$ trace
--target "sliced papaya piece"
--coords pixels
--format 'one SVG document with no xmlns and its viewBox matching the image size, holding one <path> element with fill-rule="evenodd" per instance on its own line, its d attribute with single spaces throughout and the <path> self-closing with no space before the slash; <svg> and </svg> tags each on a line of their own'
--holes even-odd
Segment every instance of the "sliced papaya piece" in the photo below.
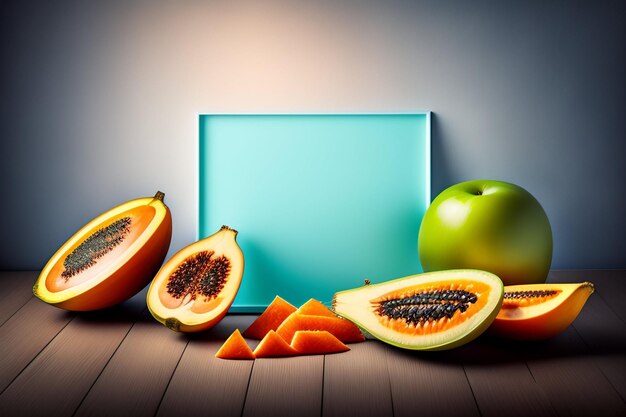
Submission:
<svg viewBox="0 0 626 417">
<path fill-rule="evenodd" d="M 297 313 L 305 315 L 312 315 L 332 317 L 336 317 L 336 315 L 327 307 L 319 301 L 312 298 L 300 307 L 298 308 Z"/>
<path fill-rule="evenodd" d="M 293 313 L 280 325 L 276 332 L 285 340 L 290 344 L 296 331 L 303 330 L 325 330 L 331 333 L 344 343 L 359 342 L 366 340 L 358 327 L 348 320 L 338 317 L 316 316 Z"/>
<path fill-rule="evenodd" d="M 111 209 L 97 217 L 82 228 L 58 249 L 46 264 L 33 287 L 34 295 L 46 302 L 60 308 L 76 311 L 85 311 L 105 308 L 125 301 L 146 286 L 160 267 L 167 253 L 171 239 L 172 223 L 170 210 L 163 202 L 164 194 L 158 191 L 154 197 L 142 198 L 129 201 Z"/>
<path fill-rule="evenodd" d="M 254 359 L 255 355 L 246 342 L 237 328 L 224 343 L 215 355 L 215 357 L 223 359 Z"/>
<path fill-rule="evenodd" d="M 280 336 L 273 330 L 270 330 L 255 349 L 254 352 L 256 358 L 273 357 L 295 356 L 299 353 L 293 348 Z"/>
<path fill-rule="evenodd" d="M 502 303 L 503 283 L 498 277 L 488 272 L 475 270 L 451 270 L 419 274 L 378 284 L 374 284 L 336 293 L 333 302 L 333 308 L 336 313 L 352 321 L 375 337 L 389 344 L 407 349 L 422 350 L 440 350 L 449 349 L 469 342 L 486 330 L 496 317 Z"/>
<path fill-rule="evenodd" d="M 551 283 L 508 286 L 504 286 L 504 299 L 502 307 L 490 328 L 490 332 L 499 336 L 521 340 L 537 340 L 549 338 L 558 335 L 572 323 L 578 315 L 589 297 L 594 291 L 594 285 L 589 282 L 574 284 L 555 284 Z"/>
<path fill-rule="evenodd" d="M 157 274 L 149 288 L 147 296 L 147 305 L 154 318 L 172 330 L 184 332 L 195 332 L 211 328 L 223 318 L 234 300 L 240 286 L 244 268 L 244 256 L 236 241 L 237 231 L 227 226 L 223 226 L 218 232 L 202 240 L 196 242 L 182 249 L 166 262 Z"/>
<path fill-rule="evenodd" d="M 272 302 L 258 318 L 244 331 L 243 335 L 247 338 L 261 340 L 267 335 L 270 330 L 276 330 L 283 321 L 291 314 L 296 311 L 296 307 L 286 301 L 277 295 Z"/>
<path fill-rule="evenodd" d="M 347 351 L 351 349 L 343 343 L 330 332 L 323 330 L 312 330 L 314 331 L 307 330 L 295 332 L 291 346 L 294 350 L 303 355 L 310 354 L 327 354 Z"/>
</svg>

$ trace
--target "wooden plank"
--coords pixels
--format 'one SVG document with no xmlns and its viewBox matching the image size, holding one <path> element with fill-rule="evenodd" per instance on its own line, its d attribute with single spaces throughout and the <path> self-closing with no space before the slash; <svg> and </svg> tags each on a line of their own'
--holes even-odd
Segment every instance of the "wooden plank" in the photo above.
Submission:
<svg viewBox="0 0 626 417">
<path fill-rule="evenodd" d="M 546 341 L 529 343 L 526 350 L 528 365 L 536 381 L 548 395 L 553 406 L 559 415 L 577 416 L 600 415 L 626 415 L 626 406 L 604 375 L 594 364 L 595 358 L 587 350 L 584 344 L 571 325 L 564 333 Z"/>
<path fill-rule="evenodd" d="M 0 327 L 0 392 L 4 391 L 9 385 L 22 371 L 74 317 L 71 313 L 51 306 L 36 298 L 30 296 L 30 300 Z"/>
<path fill-rule="evenodd" d="M 209 332 L 189 336 L 190 340 L 172 377 L 157 412 L 158 416 L 189 415 L 241 416 L 249 380 L 253 364 L 251 360 L 238 361 L 217 359 L 214 355 L 225 340 L 235 328 L 245 329 L 257 316 L 228 316 Z"/>
<path fill-rule="evenodd" d="M 626 402 L 626 325 L 607 305 L 603 299 L 592 295 L 573 325 L 589 349 L 589 355 L 619 394 L 622 400 Z"/>
<path fill-rule="evenodd" d="M 418 415 L 453 415 L 468 416 L 479 415 L 479 411 L 463 368 L 460 364 L 449 361 L 447 353 L 406 351 L 392 348 L 387 348 L 387 359 L 393 404 L 394 417 L 412 417 Z"/>
<path fill-rule="evenodd" d="M 344 416 L 348 415 L 369 416 L 393 416 L 393 409 L 387 362 L 386 346 L 376 341 L 366 341 L 362 343 L 350 344 L 351 351 L 339 354 L 325 356 L 324 375 L 324 385 L 322 411 L 323 416 Z"/>
<path fill-rule="evenodd" d="M 316 417 L 320 415 L 322 404 L 322 392 L 324 372 L 324 355 L 319 355 L 288 358 L 264 359 L 255 360 L 243 411 L 243 416 L 248 417 L 283 416 Z"/>
<path fill-rule="evenodd" d="M 623 401 L 626 401 L 626 324 L 623 318 L 619 318 L 619 312 L 623 313 L 625 304 L 622 300 L 626 295 L 626 271 L 606 270 L 608 271 L 555 271 L 551 273 L 551 279 L 560 282 L 579 282 L 584 279 L 596 283 L 596 292 L 589 299 L 573 325 L 587 347 L 587 355 L 606 377 Z"/>
<path fill-rule="evenodd" d="M 71 415 L 77 408 L 145 306 L 145 291 L 128 302 L 114 308 L 97 312 L 77 315 L 16 378 L 0 397 L 0 415 L 57 416 Z M 31 323 L 38 319 L 31 317 Z"/>
<path fill-rule="evenodd" d="M 134 325 L 101 374 L 78 409 L 75 416 L 154 416 L 159 403 L 182 354 L 188 342 L 187 338 L 168 329 L 153 318 L 150 313 L 146 310 L 139 321 Z"/>
<path fill-rule="evenodd" d="M 546 394 L 535 381 L 525 362 L 522 351 L 509 341 L 502 341 L 484 335 L 480 339 L 448 353 L 447 360 L 452 362 L 463 363 L 465 371 L 481 414 L 485 416 L 550 416 L 556 414 Z"/>
<path fill-rule="evenodd" d="M 37 277 L 37 272 L 33 271 L 12 271 L 10 272 L 0 272 L 0 297 L 3 301 L 0 304 L 0 325 L 4 324 L 10 317 L 30 300 L 33 296 L 32 291 L 32 287 Z"/>
</svg>

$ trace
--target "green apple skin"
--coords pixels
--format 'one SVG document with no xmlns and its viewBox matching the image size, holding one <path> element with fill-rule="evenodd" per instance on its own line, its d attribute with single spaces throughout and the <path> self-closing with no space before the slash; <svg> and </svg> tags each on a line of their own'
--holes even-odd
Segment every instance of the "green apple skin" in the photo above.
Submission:
<svg viewBox="0 0 626 417">
<path fill-rule="evenodd" d="M 425 272 L 449 269 L 479 269 L 493 273 L 500 277 L 505 285 L 545 283 L 550 268 L 552 255 L 552 231 L 547 215 L 539 203 L 528 191 L 514 184 L 491 180 L 475 180 L 457 184 L 448 188 L 437 196 L 425 213 L 419 232 L 418 243 L 419 259 Z"/>
</svg>

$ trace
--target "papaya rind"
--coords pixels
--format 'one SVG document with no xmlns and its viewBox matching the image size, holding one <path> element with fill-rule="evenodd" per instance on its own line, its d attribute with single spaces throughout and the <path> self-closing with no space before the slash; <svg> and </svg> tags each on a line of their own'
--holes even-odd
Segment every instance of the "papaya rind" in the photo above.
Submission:
<svg viewBox="0 0 626 417">
<path fill-rule="evenodd" d="M 499 277 L 487 271 L 468 269 L 458 269 L 423 273 L 400 278 L 376 284 L 372 284 L 336 293 L 333 299 L 333 310 L 340 316 L 352 321 L 367 334 L 388 344 L 404 349 L 430 351 L 449 350 L 463 345 L 475 339 L 487 330 L 497 315 L 503 302 L 504 285 Z M 484 307 L 490 309 L 483 319 L 476 321 L 456 337 L 452 338 L 441 343 L 401 343 L 384 337 L 367 323 L 352 314 L 347 313 L 342 309 L 339 301 L 343 295 L 353 293 L 367 288 L 374 292 L 380 288 L 380 294 L 388 292 L 389 287 L 397 287 L 401 288 L 399 284 L 405 283 L 410 280 L 414 280 L 418 283 L 423 282 L 428 282 L 429 279 L 442 280 L 445 276 L 447 280 L 454 280 L 455 277 L 469 279 L 476 277 L 481 277 L 486 279 L 492 287 L 491 302 Z M 424 340 L 424 336 L 407 336 L 415 341 Z M 369 304 L 369 298 L 363 301 Z"/>
</svg>

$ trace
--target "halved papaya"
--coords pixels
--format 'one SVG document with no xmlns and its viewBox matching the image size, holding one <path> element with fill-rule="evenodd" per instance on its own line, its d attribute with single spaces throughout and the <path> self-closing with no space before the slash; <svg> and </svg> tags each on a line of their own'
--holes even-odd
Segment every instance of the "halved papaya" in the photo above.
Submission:
<svg viewBox="0 0 626 417">
<path fill-rule="evenodd" d="M 223 359 L 255 359 L 255 355 L 246 342 L 237 328 L 224 343 L 215 355 L 215 357 Z"/>
<path fill-rule="evenodd" d="M 319 331 L 301 330 L 295 332 L 291 346 L 295 350 L 300 354 L 304 355 L 305 354 L 323 354 L 343 352 L 351 349 L 343 343 L 330 332 L 323 330 Z"/>
<path fill-rule="evenodd" d="M 334 295 L 333 308 L 336 313 L 352 321 L 375 337 L 385 342 L 402 348 L 420 350 L 443 350 L 459 346 L 475 338 L 489 327 L 497 314 L 502 303 L 503 283 L 498 277 L 488 272 L 475 270 L 453 270 L 420 274 L 340 292 Z"/>
<path fill-rule="evenodd" d="M 158 191 L 154 197 L 131 200 L 111 209 L 97 217 L 82 228 L 60 247 L 46 264 L 33 287 L 33 294 L 48 303 L 67 310 L 84 311 L 106 308 L 124 301 L 135 294 L 147 285 L 161 265 L 169 247 L 172 230 L 171 212 L 163 202 L 164 194 Z"/>
<path fill-rule="evenodd" d="M 270 330 L 277 330 L 281 323 L 291 314 L 296 311 L 295 307 L 277 295 L 272 302 L 265 310 L 243 333 L 244 336 L 248 338 L 260 340 L 264 338 Z"/>
<path fill-rule="evenodd" d="M 490 328 L 490 333 L 509 338 L 521 340 L 537 340 L 549 338 L 559 334 L 563 331 L 575 320 L 589 297 L 594 291 L 594 285 L 589 282 L 574 284 L 558 284 L 552 283 L 508 286 L 504 287 L 504 301 L 501 309 Z"/>
<path fill-rule="evenodd" d="M 305 315 L 314 315 L 332 317 L 336 317 L 336 315 L 327 307 L 319 301 L 312 298 L 300 307 L 298 308 L 297 313 Z"/>
<path fill-rule="evenodd" d="M 278 357 L 293 356 L 299 353 L 293 348 L 280 336 L 273 330 L 270 330 L 261 341 L 254 351 L 255 358 L 274 357 Z"/>
<path fill-rule="evenodd" d="M 365 340 L 364 336 L 357 326 L 348 320 L 339 317 L 317 316 L 293 313 L 280 325 L 276 332 L 287 342 L 291 343 L 296 332 L 302 330 L 316 330 L 320 331 L 325 330 L 331 333 L 344 343 L 361 342 Z"/>
<path fill-rule="evenodd" d="M 237 231 L 224 225 L 218 232 L 204 239 L 185 247 L 168 260 L 158 272 L 149 288 L 147 296 L 147 304 L 150 311 L 155 318 L 172 330 L 186 332 L 194 332 L 209 329 L 223 318 L 234 300 L 240 286 L 244 269 L 244 256 L 236 241 Z"/>
</svg>

